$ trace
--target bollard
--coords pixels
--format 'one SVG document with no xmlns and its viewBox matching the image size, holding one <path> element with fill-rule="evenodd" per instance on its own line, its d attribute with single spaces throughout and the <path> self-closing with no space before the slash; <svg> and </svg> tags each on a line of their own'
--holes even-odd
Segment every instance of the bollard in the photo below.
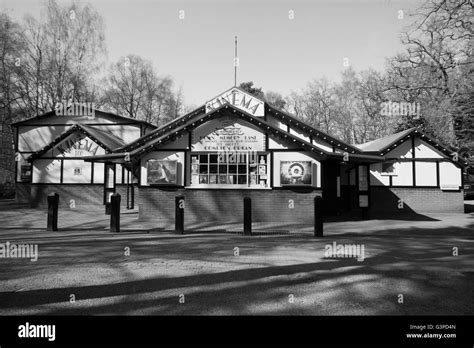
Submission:
<svg viewBox="0 0 474 348">
<path fill-rule="evenodd" d="M 244 235 L 251 235 L 252 233 L 252 219 L 251 202 L 251 198 L 245 196 L 244 201 Z"/>
<path fill-rule="evenodd" d="M 110 210 L 110 232 L 120 232 L 120 206 L 121 198 L 120 194 L 115 193 L 111 195 Z"/>
<path fill-rule="evenodd" d="M 314 199 L 314 236 L 317 237 L 323 237 L 323 222 L 322 205 L 323 201 L 321 196 L 316 196 Z"/>
<path fill-rule="evenodd" d="M 175 197 L 175 232 L 177 233 L 184 234 L 184 196 L 179 196 Z"/>
<path fill-rule="evenodd" d="M 47 227 L 48 232 L 49 231 L 57 231 L 58 214 L 59 196 L 58 194 L 53 192 L 47 196 L 48 206 Z"/>
</svg>

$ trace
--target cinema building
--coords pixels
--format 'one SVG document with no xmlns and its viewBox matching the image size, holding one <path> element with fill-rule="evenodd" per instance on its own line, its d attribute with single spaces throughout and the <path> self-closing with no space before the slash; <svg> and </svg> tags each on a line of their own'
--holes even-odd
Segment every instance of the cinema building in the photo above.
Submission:
<svg viewBox="0 0 474 348">
<path fill-rule="evenodd" d="M 140 218 L 166 222 L 175 221 L 175 197 L 182 196 L 185 201 L 185 223 L 201 221 L 242 222 L 244 197 L 251 197 L 253 221 L 277 221 L 309 223 L 313 222 L 313 201 L 315 196 L 322 196 L 325 214 L 344 214 L 365 209 L 375 216 L 382 213 L 399 214 L 408 213 L 463 212 L 462 168 L 449 151 L 414 128 L 360 145 L 352 145 L 314 128 L 234 86 L 191 112 L 157 129 L 148 124 L 97 111 L 94 121 L 75 117 L 61 118 L 50 114 L 16 124 L 18 131 L 17 146 L 22 158 L 18 163 L 17 183 L 25 193 L 21 197 L 37 204 L 45 201 L 45 194 L 50 191 L 60 192 L 64 204 L 75 198 L 77 204 L 105 204 L 112 192 L 120 192 L 126 205 L 130 206 L 131 189 Z"/>
</svg>

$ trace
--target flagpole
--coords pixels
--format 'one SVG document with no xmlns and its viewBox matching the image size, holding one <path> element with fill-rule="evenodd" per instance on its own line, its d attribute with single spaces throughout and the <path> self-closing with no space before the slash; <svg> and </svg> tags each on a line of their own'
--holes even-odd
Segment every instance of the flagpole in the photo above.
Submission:
<svg viewBox="0 0 474 348">
<path fill-rule="evenodd" d="M 235 46 L 234 63 L 234 86 L 237 86 L 237 54 L 237 36 L 235 36 Z"/>
</svg>

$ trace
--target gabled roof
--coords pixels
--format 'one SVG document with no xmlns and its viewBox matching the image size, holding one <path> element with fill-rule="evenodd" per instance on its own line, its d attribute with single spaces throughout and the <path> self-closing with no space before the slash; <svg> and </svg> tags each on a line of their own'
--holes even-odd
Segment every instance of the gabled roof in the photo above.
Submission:
<svg viewBox="0 0 474 348">
<path fill-rule="evenodd" d="M 197 117 L 190 114 L 188 120 L 182 120 L 174 127 L 164 127 L 165 129 L 156 130 L 152 138 L 148 135 L 139 139 L 141 142 L 137 143 L 134 148 L 123 147 L 116 150 L 112 154 L 108 154 L 99 156 L 88 156 L 84 158 L 87 160 L 99 160 L 116 159 L 127 155 L 131 158 L 135 157 L 139 157 L 145 153 L 149 152 L 166 143 L 174 140 L 180 137 L 185 133 L 199 126 L 205 122 L 224 115 L 238 115 L 240 119 L 246 121 L 265 132 L 279 139 L 299 145 L 301 149 L 313 154 L 319 158 L 329 158 L 342 160 L 344 157 L 344 153 L 337 153 L 329 152 L 320 148 L 316 145 L 310 143 L 298 137 L 272 125 L 264 121 L 262 117 L 256 117 L 229 104 L 225 104 L 221 106 Z M 385 160 L 382 156 L 375 156 L 363 154 L 350 154 L 350 158 L 354 160 L 361 159 L 361 160 L 377 162 Z"/>
<path fill-rule="evenodd" d="M 76 132 L 80 132 L 92 139 L 95 142 L 105 149 L 110 152 L 124 145 L 124 143 L 121 139 L 110 133 L 106 131 L 97 129 L 93 127 L 77 123 L 70 127 L 69 129 L 62 133 L 57 137 L 50 143 L 41 149 L 33 153 L 28 157 L 28 161 L 30 161 L 41 156 L 49 150 L 64 140 L 72 134 Z"/>
<path fill-rule="evenodd" d="M 356 145 L 365 153 L 384 156 L 395 148 L 400 145 L 408 139 L 414 137 L 418 137 L 430 145 L 449 158 L 453 157 L 454 150 L 451 149 L 435 141 L 424 133 L 417 127 L 414 127 L 386 137 L 362 144 Z M 459 165 L 464 166 L 469 163 L 462 160 L 456 161 Z"/>
<path fill-rule="evenodd" d="M 298 129 L 307 136 L 317 137 L 338 149 L 342 151 L 346 151 L 353 154 L 356 153 L 361 153 L 361 150 L 356 146 L 349 144 L 326 133 L 318 129 L 313 127 L 298 119 L 285 111 L 275 107 L 267 103 L 264 104 L 266 108 L 272 115 L 277 117 L 281 122 L 286 123 L 293 127 Z"/>
<path fill-rule="evenodd" d="M 145 121 L 133 119 L 128 117 L 120 116 L 120 115 L 105 111 L 94 108 L 94 112 L 100 114 L 118 119 L 124 123 L 133 123 L 142 124 L 148 127 L 153 128 L 157 128 L 156 126 L 149 123 Z M 17 127 L 22 125 L 26 125 L 29 123 L 34 123 L 35 120 L 41 120 L 48 117 L 56 116 L 56 110 L 52 110 L 37 116 L 12 123 L 12 126 Z M 82 123 L 87 120 L 92 118 L 77 116 L 72 115 L 71 118 L 78 121 L 77 123 Z M 58 116 L 61 117 L 69 117 L 67 116 Z M 92 123 L 91 121 L 86 123 Z"/>
<path fill-rule="evenodd" d="M 365 152 L 381 152 L 392 145 L 396 143 L 407 136 L 415 131 L 416 127 L 411 128 L 388 136 L 368 142 L 356 146 L 360 149 Z"/>
<path fill-rule="evenodd" d="M 167 123 L 159 128 L 154 130 L 139 138 L 121 147 L 118 151 L 128 152 L 133 150 L 142 145 L 150 139 L 154 138 L 163 134 L 193 119 L 197 118 L 205 113 L 205 107 L 204 105 L 195 109 L 187 114 Z"/>
</svg>

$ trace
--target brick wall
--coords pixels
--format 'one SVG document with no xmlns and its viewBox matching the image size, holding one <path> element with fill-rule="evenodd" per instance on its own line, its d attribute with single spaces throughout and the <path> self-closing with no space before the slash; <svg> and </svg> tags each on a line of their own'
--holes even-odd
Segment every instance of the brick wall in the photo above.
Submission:
<svg viewBox="0 0 474 348">
<path fill-rule="evenodd" d="M 227 189 L 223 190 L 203 189 L 186 189 L 146 187 L 140 187 L 139 215 L 141 219 L 155 219 L 160 221 L 173 222 L 175 217 L 175 197 L 181 195 L 185 197 L 185 224 L 202 221 L 215 221 L 227 223 L 239 223 L 243 221 L 243 197 L 250 197 L 252 201 L 252 221 L 257 222 L 265 222 L 269 221 L 288 222 L 313 223 L 314 205 L 313 200 L 316 195 L 321 195 L 321 190 L 306 189 L 298 190 L 241 190 Z M 291 199 L 294 203 L 294 209 L 289 208 Z"/>
<path fill-rule="evenodd" d="M 421 213 L 439 212 L 456 213 L 464 213 L 463 191 L 443 191 L 437 188 L 399 188 L 377 187 L 371 187 L 371 192 L 370 196 L 371 202 L 371 212 L 402 212 L 406 213 L 410 212 Z M 399 210 L 398 206 L 400 198 L 403 202 L 403 208 Z"/>
<path fill-rule="evenodd" d="M 82 184 L 78 185 L 72 184 L 65 185 L 57 184 L 46 185 L 44 184 L 38 185 L 17 183 L 17 201 L 23 203 L 30 203 L 31 207 L 47 207 L 47 195 L 53 192 L 59 193 L 60 198 L 59 202 L 61 207 L 69 208 L 71 204 L 71 200 L 73 200 L 76 207 L 103 207 L 103 184 Z M 126 209 L 126 185 L 116 185 L 116 192 L 121 195 L 121 209 Z M 138 190 L 135 186 L 135 207 L 138 199 Z"/>
</svg>

